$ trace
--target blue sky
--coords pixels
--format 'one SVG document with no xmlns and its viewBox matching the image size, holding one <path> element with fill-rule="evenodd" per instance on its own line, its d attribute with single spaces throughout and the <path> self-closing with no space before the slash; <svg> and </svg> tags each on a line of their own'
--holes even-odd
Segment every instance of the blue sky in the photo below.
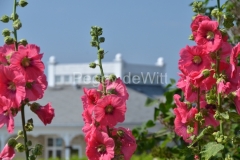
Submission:
<svg viewBox="0 0 240 160">
<path fill-rule="evenodd" d="M 54 55 L 59 63 L 67 63 L 90 62 L 96 60 L 96 49 L 90 46 L 90 42 L 91 38 L 89 34 L 91 26 L 95 25 L 103 27 L 103 36 L 107 39 L 102 46 L 108 52 L 105 57 L 104 61 L 112 61 L 117 53 L 122 53 L 124 60 L 130 63 L 151 64 L 155 64 L 158 57 L 163 57 L 166 64 L 168 77 L 178 79 L 178 71 L 177 64 L 179 57 L 179 50 L 187 45 L 195 45 L 187 38 L 191 33 L 190 28 L 191 18 L 193 15 L 192 8 L 188 5 L 193 1 L 189 0 L 139 0 L 135 1 L 131 0 L 77 0 L 38 0 L 34 1 L 30 1 L 28 6 L 24 8 L 17 7 L 17 11 L 24 26 L 18 32 L 19 39 L 26 38 L 30 43 L 34 43 L 40 46 L 41 50 L 44 54 L 43 60 L 46 65 L 50 56 Z M 13 0 L 0 0 L 0 15 L 6 14 L 9 15 L 12 13 L 12 6 Z M 12 29 L 11 23 L 7 24 L 0 23 L 0 30 L 7 28 Z M 3 45 L 3 37 L 0 44 Z"/>
</svg>

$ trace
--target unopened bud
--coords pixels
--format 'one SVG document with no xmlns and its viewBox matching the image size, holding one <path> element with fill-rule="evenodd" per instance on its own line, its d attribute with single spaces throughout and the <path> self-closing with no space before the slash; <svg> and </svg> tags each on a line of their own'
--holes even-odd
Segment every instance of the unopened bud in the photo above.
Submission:
<svg viewBox="0 0 240 160">
<path fill-rule="evenodd" d="M 9 29 L 4 29 L 2 32 L 2 34 L 4 37 L 9 36 L 10 36 L 11 33 Z"/>
<path fill-rule="evenodd" d="M 103 32 L 101 27 L 97 27 L 97 34 L 98 36 L 102 35 Z"/>
<path fill-rule="evenodd" d="M 3 15 L 0 20 L 1 21 L 4 23 L 8 23 L 10 18 L 6 15 Z"/>
<path fill-rule="evenodd" d="M 28 2 L 25 0 L 20 0 L 18 3 L 19 6 L 23 7 L 27 6 Z"/>
<path fill-rule="evenodd" d="M 8 144 L 9 146 L 14 148 L 18 143 L 14 138 L 10 138 L 8 141 Z"/>
<path fill-rule="evenodd" d="M 28 159 L 29 160 L 36 160 L 36 156 L 34 155 L 30 155 Z"/>
<path fill-rule="evenodd" d="M 190 134 L 194 132 L 194 128 L 188 125 L 187 128 L 187 133 Z"/>
<path fill-rule="evenodd" d="M 99 40 L 100 44 L 101 43 L 105 42 L 105 38 L 104 37 L 100 37 Z"/>
<path fill-rule="evenodd" d="M 43 150 L 43 146 L 39 144 L 36 144 L 33 150 L 32 151 L 33 154 L 37 156 L 42 155 Z"/>
<path fill-rule="evenodd" d="M 13 22 L 13 27 L 14 29 L 19 30 L 22 26 L 22 24 L 20 20 L 18 19 Z"/>
<path fill-rule="evenodd" d="M 92 47 L 97 47 L 98 45 L 96 41 L 91 41 L 90 43 Z"/>
<path fill-rule="evenodd" d="M 99 54 L 104 54 L 104 49 L 100 48 L 98 51 Z"/>
<path fill-rule="evenodd" d="M 96 81 L 99 82 L 101 81 L 101 75 L 96 75 L 95 78 Z"/>
<path fill-rule="evenodd" d="M 22 130 L 19 130 L 18 132 L 18 136 L 24 136 L 24 134 Z"/>
<path fill-rule="evenodd" d="M 109 80 L 113 82 L 114 81 L 117 79 L 116 75 L 112 74 L 109 75 Z"/>
<path fill-rule="evenodd" d="M 19 152 L 24 152 L 25 150 L 25 146 L 23 144 L 19 143 L 15 146 L 15 149 Z"/>
<path fill-rule="evenodd" d="M 211 72 L 207 69 L 204 69 L 202 72 L 202 73 L 204 77 L 205 78 L 209 77 L 210 73 Z"/>
<path fill-rule="evenodd" d="M 17 20 L 19 17 L 17 13 L 15 13 L 15 18 L 13 13 L 12 12 L 10 19 L 15 20 Z"/>
<path fill-rule="evenodd" d="M 12 37 L 8 36 L 7 35 L 4 39 L 5 44 L 9 45 L 14 43 L 14 39 Z"/>
<path fill-rule="evenodd" d="M 193 34 L 191 34 L 188 39 L 190 40 L 194 40 L 194 38 Z"/>
<path fill-rule="evenodd" d="M 20 41 L 19 39 L 19 44 L 24 45 L 22 46 L 26 46 L 28 43 L 26 39 L 21 39 Z"/>
<path fill-rule="evenodd" d="M 28 145 L 26 146 L 31 146 L 32 144 L 33 143 L 29 140 L 29 142 L 28 140 L 26 144 Z"/>
<path fill-rule="evenodd" d="M 89 67 L 92 68 L 96 68 L 96 66 L 97 64 L 93 62 L 89 64 Z"/>
</svg>

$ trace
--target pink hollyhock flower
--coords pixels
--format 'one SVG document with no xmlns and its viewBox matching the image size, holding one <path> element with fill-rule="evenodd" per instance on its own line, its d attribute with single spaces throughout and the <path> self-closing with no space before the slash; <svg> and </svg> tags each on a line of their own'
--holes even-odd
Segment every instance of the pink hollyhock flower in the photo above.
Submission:
<svg viewBox="0 0 240 160">
<path fill-rule="evenodd" d="M 200 14 L 198 15 L 194 18 L 194 19 L 191 24 L 192 34 L 193 32 L 193 37 L 195 38 L 197 34 L 197 29 L 198 31 L 199 25 L 200 25 L 202 21 L 211 21 L 211 19 L 207 16 L 205 16 Z"/>
<path fill-rule="evenodd" d="M 44 124 L 45 125 L 49 124 L 51 123 L 54 116 L 55 116 L 54 109 L 49 102 L 47 105 L 43 106 L 41 106 L 37 103 L 33 103 L 31 106 L 31 110 L 35 113 L 37 114 L 40 119 Z"/>
<path fill-rule="evenodd" d="M 86 94 L 81 97 L 83 104 L 84 109 L 87 109 L 88 110 L 90 114 L 92 114 L 94 107 L 97 103 L 97 102 L 101 97 L 101 92 L 100 92 L 95 89 L 88 89 L 84 88 L 84 94 Z"/>
<path fill-rule="evenodd" d="M 19 46 L 18 51 L 15 52 L 11 57 L 10 61 L 11 65 L 9 65 L 13 68 L 22 72 L 26 79 L 27 80 L 34 80 L 36 79 L 43 74 L 44 70 L 44 65 L 42 61 L 41 61 L 43 54 L 40 54 L 40 48 L 37 46 L 33 44 L 29 44 L 25 47 L 23 46 Z"/>
<path fill-rule="evenodd" d="M 232 52 L 230 56 L 230 63 L 232 67 L 231 79 L 232 78 L 236 75 L 236 69 L 238 65 L 239 67 L 240 58 L 239 56 L 240 52 L 240 43 L 238 43 L 234 48 L 233 46 Z"/>
<path fill-rule="evenodd" d="M 9 99 L 14 103 L 14 106 L 18 106 L 25 97 L 26 94 L 25 89 L 25 79 L 21 73 L 17 71 L 13 70 L 7 66 L 0 66 L 0 95 L 3 96 L 4 96 Z"/>
<path fill-rule="evenodd" d="M 11 56 L 15 51 L 14 45 L 5 45 L 2 47 L 0 47 L 0 64 L 7 65 L 9 64 L 9 60 Z"/>
<path fill-rule="evenodd" d="M 0 159 L 3 160 L 12 160 L 14 158 L 15 154 L 15 152 L 14 147 L 12 147 L 7 144 L 6 144 L 2 151 L 1 151 L 0 155 Z"/>
<path fill-rule="evenodd" d="M 127 91 L 127 89 L 125 85 L 120 78 L 117 78 L 115 81 L 111 82 L 110 80 L 106 80 L 106 89 L 108 93 L 118 95 L 116 96 L 122 97 L 124 101 L 127 100 L 128 100 L 129 96 L 129 95 Z M 99 90 L 103 90 L 101 83 L 99 86 Z"/>
<path fill-rule="evenodd" d="M 222 36 L 220 31 L 218 29 L 218 22 L 214 21 L 202 21 L 198 29 L 197 34 L 195 38 L 196 43 L 199 45 L 202 45 L 207 48 L 206 49 L 208 53 L 217 51 L 220 48 L 222 40 Z"/>
<path fill-rule="evenodd" d="M 14 129 L 14 119 L 12 115 L 10 110 L 8 110 L 0 114 L 0 128 L 2 128 L 5 124 L 7 125 L 7 129 L 9 133 L 13 133 Z"/>
<path fill-rule="evenodd" d="M 232 45 L 227 42 L 222 42 L 219 52 L 220 54 L 219 53 L 220 57 L 220 63 L 219 68 L 220 72 L 224 72 L 229 69 L 231 68 L 231 66 L 229 62 L 229 58 L 231 54 L 232 50 Z M 216 58 L 214 58 L 214 63 L 216 63 Z"/>
<path fill-rule="evenodd" d="M 47 86 L 47 82 L 45 74 L 42 74 L 44 75 L 38 77 L 37 79 L 33 80 L 28 80 L 26 83 L 26 99 L 27 97 L 29 101 L 35 101 L 42 98 L 45 90 L 46 90 Z"/>
<path fill-rule="evenodd" d="M 228 94 L 231 92 L 231 87 L 232 87 L 230 82 L 224 82 L 222 79 L 217 85 L 217 92 L 219 93 L 223 93 L 227 95 Z"/>
<path fill-rule="evenodd" d="M 0 99 L 0 114 L 7 110 L 9 110 L 11 108 L 12 104 L 10 100 L 3 96 L 1 96 Z"/>
<path fill-rule="evenodd" d="M 194 39 L 196 37 L 198 28 L 199 28 L 199 24 L 200 25 L 202 21 L 211 21 L 211 20 L 208 16 L 202 15 L 198 14 L 200 15 L 197 15 L 194 19 L 191 24 L 191 28 L 193 35 Z"/>
<path fill-rule="evenodd" d="M 183 137 L 184 141 L 188 143 L 191 143 L 191 140 L 189 139 L 191 135 L 197 135 L 198 130 L 197 127 L 197 123 L 195 120 L 195 114 L 199 111 L 195 108 L 188 109 L 187 105 L 179 100 L 180 98 L 180 96 L 178 95 L 174 95 L 174 100 L 176 104 L 177 108 L 174 108 L 174 112 L 176 116 L 175 121 L 174 119 L 175 130 L 176 134 L 182 137 Z M 192 127 L 193 128 L 193 132 L 192 133 L 188 133 L 188 126 Z"/>
<path fill-rule="evenodd" d="M 109 125 L 107 126 L 111 127 L 115 126 L 118 122 L 123 122 L 125 118 L 126 106 L 125 102 L 122 99 L 122 98 L 115 95 L 107 95 L 98 101 L 94 109 L 95 119 L 102 125 Z"/>
<path fill-rule="evenodd" d="M 201 109 L 203 109 L 203 113 L 205 120 L 205 126 L 209 126 L 210 125 L 215 127 L 219 126 L 219 121 L 217 121 L 214 117 L 214 115 L 216 110 L 216 106 L 212 104 L 207 104 L 206 101 L 201 101 L 200 104 Z"/>
<path fill-rule="evenodd" d="M 119 138 L 120 136 L 121 147 L 121 151 L 124 156 L 124 160 L 130 160 L 137 147 L 135 138 L 134 137 L 132 134 L 131 130 L 123 128 L 124 127 L 118 127 L 120 128 L 114 129 L 113 134 L 114 135 L 118 135 Z"/>
<path fill-rule="evenodd" d="M 114 140 L 107 135 L 106 133 L 96 130 L 96 131 L 92 136 L 90 140 L 88 141 L 86 149 L 86 154 L 89 159 L 90 160 L 111 160 L 114 156 Z"/>
<path fill-rule="evenodd" d="M 181 49 L 180 54 L 180 59 L 178 63 L 179 69 L 183 71 L 186 74 L 188 74 L 192 72 L 200 72 L 204 69 L 210 69 L 211 64 L 210 62 L 210 58 L 208 54 L 206 54 L 206 51 L 200 46 L 194 46 L 192 47 L 188 46 L 184 47 L 186 48 Z"/>
</svg>

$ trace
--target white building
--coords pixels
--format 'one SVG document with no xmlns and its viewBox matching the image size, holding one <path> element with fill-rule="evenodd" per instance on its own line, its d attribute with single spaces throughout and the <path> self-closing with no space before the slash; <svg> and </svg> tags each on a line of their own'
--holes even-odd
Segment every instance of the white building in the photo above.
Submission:
<svg viewBox="0 0 240 160">
<path fill-rule="evenodd" d="M 35 129 L 31 132 L 28 132 L 29 140 L 33 140 L 33 145 L 39 143 L 44 145 L 44 153 L 43 157 L 47 159 L 50 157 L 60 157 L 61 159 L 68 160 L 70 156 L 74 154 L 81 157 L 85 154 L 85 145 L 83 133 L 81 129 L 84 124 L 81 114 L 83 110 L 82 103 L 80 98 L 83 94 L 82 88 L 86 87 L 90 88 L 97 87 L 97 83 L 94 81 L 94 77 L 100 73 L 98 68 L 94 69 L 90 68 L 88 63 L 80 64 L 61 64 L 57 63 L 54 57 L 50 57 L 48 67 L 48 89 L 45 91 L 44 98 L 38 101 L 41 105 L 45 105 L 50 101 L 55 110 L 55 116 L 51 124 L 47 126 L 44 126 L 37 116 L 26 107 L 26 120 L 33 117 Z M 164 91 L 163 87 L 167 82 L 167 78 L 165 72 L 165 66 L 162 57 L 158 59 L 156 64 L 152 65 L 131 64 L 127 63 L 122 59 L 121 54 L 117 54 L 113 62 L 103 63 L 105 75 L 114 74 L 118 77 L 122 78 L 126 85 L 130 96 L 127 102 L 127 111 L 124 123 L 117 125 L 132 128 L 133 128 L 142 124 L 148 120 L 153 118 L 153 108 L 148 108 L 144 107 L 145 102 L 147 97 L 161 97 Z M 1 149 L 5 145 L 7 140 L 12 136 L 8 134 L 5 127 L 0 130 Z M 15 117 L 15 134 L 22 128 L 20 114 Z M 24 156 L 24 154 L 17 154 L 16 158 Z"/>
</svg>

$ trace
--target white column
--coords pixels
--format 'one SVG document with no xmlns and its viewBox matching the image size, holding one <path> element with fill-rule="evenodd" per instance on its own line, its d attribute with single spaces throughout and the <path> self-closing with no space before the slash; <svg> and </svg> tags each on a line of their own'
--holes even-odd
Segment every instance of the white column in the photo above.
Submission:
<svg viewBox="0 0 240 160">
<path fill-rule="evenodd" d="M 54 56 L 52 56 L 49 58 L 48 69 L 48 86 L 50 87 L 54 87 L 55 85 L 55 69 L 56 61 Z"/>
<path fill-rule="evenodd" d="M 70 147 L 69 149 L 70 145 L 70 140 L 71 138 L 69 134 L 65 134 L 67 135 L 64 135 L 65 147 L 65 160 L 70 160 Z"/>
</svg>

